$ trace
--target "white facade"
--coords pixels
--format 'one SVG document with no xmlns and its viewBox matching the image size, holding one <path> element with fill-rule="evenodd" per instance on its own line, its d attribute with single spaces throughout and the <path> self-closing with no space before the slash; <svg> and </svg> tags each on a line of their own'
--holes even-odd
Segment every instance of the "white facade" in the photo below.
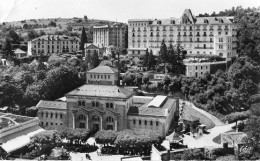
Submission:
<svg viewBox="0 0 260 161">
<path fill-rule="evenodd" d="M 170 44 L 175 45 L 179 41 L 187 52 L 187 54 L 201 54 L 218 55 L 224 58 L 230 58 L 236 56 L 237 40 L 236 33 L 237 24 L 234 23 L 234 17 L 193 17 L 190 10 L 185 10 L 181 18 L 179 19 L 174 18 L 166 19 L 157 19 L 153 20 L 149 19 L 132 19 L 128 20 L 128 54 L 140 54 L 145 53 L 146 48 L 153 50 L 153 54 L 158 54 L 163 38 L 167 46 Z"/>
</svg>

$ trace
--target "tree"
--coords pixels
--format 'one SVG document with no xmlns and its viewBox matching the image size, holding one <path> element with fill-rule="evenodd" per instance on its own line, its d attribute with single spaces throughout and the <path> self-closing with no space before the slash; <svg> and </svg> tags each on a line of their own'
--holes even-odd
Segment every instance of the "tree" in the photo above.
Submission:
<svg viewBox="0 0 260 161">
<path fill-rule="evenodd" d="M 80 46 L 80 51 L 81 49 L 83 56 L 84 54 L 84 44 L 87 43 L 87 39 L 85 30 L 84 25 L 82 29 L 81 39 Z"/>
<path fill-rule="evenodd" d="M 143 58 L 143 66 L 148 66 L 149 54 L 148 48 L 147 50 L 146 48 L 146 52 Z"/>
<path fill-rule="evenodd" d="M 35 30 L 32 30 L 28 31 L 28 35 L 30 41 L 31 40 L 37 37 L 38 37 L 38 35 L 36 31 Z"/>
<path fill-rule="evenodd" d="M 167 47 L 163 38 L 160 48 L 159 55 L 159 62 L 164 64 L 165 70 L 166 73 L 166 64 L 168 61 L 168 56 Z"/>
<path fill-rule="evenodd" d="M 95 50 L 93 54 L 91 63 L 92 63 L 93 68 L 97 67 L 99 64 L 99 57 L 97 51 Z"/>
<path fill-rule="evenodd" d="M 18 85 L 13 84 L 15 83 L 9 82 L 5 82 L 5 81 L 0 84 L 0 105 L 1 107 L 6 106 L 12 106 L 14 107 L 15 105 L 20 103 L 22 99 L 23 93 L 22 88 Z"/>
<path fill-rule="evenodd" d="M 48 26 L 52 27 L 56 27 L 56 23 L 54 21 L 50 21 L 48 24 Z"/>
<path fill-rule="evenodd" d="M 118 133 L 116 131 L 110 130 L 101 130 L 103 131 L 99 131 L 95 134 L 95 138 L 97 142 L 97 143 L 102 144 L 114 144 L 115 141 L 117 137 Z"/>
<path fill-rule="evenodd" d="M 13 55 L 12 46 L 9 39 L 7 38 L 6 37 L 3 43 L 2 49 L 2 53 L 3 52 L 5 57 L 7 58 L 11 58 Z"/>
<path fill-rule="evenodd" d="M 147 66 L 148 64 L 148 69 L 149 69 L 153 68 L 156 64 L 156 61 L 152 51 L 151 49 L 149 55 L 148 59 L 148 63 Z"/>
</svg>

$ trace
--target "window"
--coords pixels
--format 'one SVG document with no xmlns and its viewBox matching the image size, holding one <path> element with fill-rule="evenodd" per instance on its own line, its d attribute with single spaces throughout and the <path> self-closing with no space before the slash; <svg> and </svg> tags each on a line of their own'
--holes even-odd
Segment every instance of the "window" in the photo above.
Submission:
<svg viewBox="0 0 260 161">
<path fill-rule="evenodd" d="M 95 102 L 92 102 L 92 106 L 95 107 Z"/>
<path fill-rule="evenodd" d="M 64 117 L 62 116 L 64 115 L 60 114 L 60 118 Z"/>
<path fill-rule="evenodd" d="M 223 38 L 219 38 L 219 42 L 223 42 Z"/>
<path fill-rule="evenodd" d="M 133 123 L 134 124 L 136 124 L 136 120 L 134 118 Z"/>
<path fill-rule="evenodd" d="M 79 102 L 78 100 L 78 106 L 81 106 L 82 105 L 80 100 Z"/>
<path fill-rule="evenodd" d="M 147 125 L 147 121 L 145 120 L 144 124 Z"/>
<path fill-rule="evenodd" d="M 110 123 L 114 122 L 114 119 L 110 116 L 108 116 L 106 120 L 108 122 L 112 122 Z"/>
<path fill-rule="evenodd" d="M 51 119 L 53 117 L 53 113 L 51 113 Z"/>
<path fill-rule="evenodd" d="M 139 125 L 141 125 L 141 120 L 139 120 Z"/>
<path fill-rule="evenodd" d="M 48 112 L 46 112 L 46 117 L 48 117 Z"/>
<path fill-rule="evenodd" d="M 42 111 L 41 115 L 43 118 L 44 113 Z"/>
<path fill-rule="evenodd" d="M 223 45 L 219 45 L 219 49 L 223 49 Z"/>
<path fill-rule="evenodd" d="M 99 107 L 99 102 L 96 102 L 96 107 Z"/>
<path fill-rule="evenodd" d="M 159 122 L 157 120 L 156 122 L 156 126 L 159 126 Z"/>
<path fill-rule="evenodd" d="M 85 102 L 83 100 L 82 102 L 82 106 L 85 106 Z"/>
<path fill-rule="evenodd" d="M 55 117 L 56 118 L 58 118 L 58 114 L 56 112 Z"/>
<path fill-rule="evenodd" d="M 153 121 L 150 121 L 150 125 L 152 126 L 153 125 Z"/>
<path fill-rule="evenodd" d="M 196 69 L 197 71 L 197 67 L 196 65 Z"/>
<path fill-rule="evenodd" d="M 99 121 L 99 117 L 97 116 L 93 116 L 92 119 L 94 121 Z"/>
<path fill-rule="evenodd" d="M 48 122 L 46 122 L 46 126 L 48 126 Z"/>
<path fill-rule="evenodd" d="M 50 124 L 53 125 L 53 123 Z"/>
</svg>

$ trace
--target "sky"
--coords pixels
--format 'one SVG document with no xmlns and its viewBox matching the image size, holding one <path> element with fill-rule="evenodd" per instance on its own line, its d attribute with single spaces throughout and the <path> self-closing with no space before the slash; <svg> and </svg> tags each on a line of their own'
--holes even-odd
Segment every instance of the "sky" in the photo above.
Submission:
<svg viewBox="0 0 260 161">
<path fill-rule="evenodd" d="M 28 19 L 51 18 L 63 18 L 82 17 L 82 19 L 84 15 L 87 15 L 89 19 L 98 19 L 115 21 L 122 22 L 126 22 L 130 19 L 141 18 L 167 18 L 174 17 L 179 18 L 182 14 L 185 9 L 191 9 L 192 13 L 196 16 L 200 13 L 209 13 L 211 14 L 214 10 L 217 14 L 220 11 L 241 5 L 243 7 L 260 7 L 260 0 L 0 0 L 0 22 L 7 22 Z"/>
</svg>

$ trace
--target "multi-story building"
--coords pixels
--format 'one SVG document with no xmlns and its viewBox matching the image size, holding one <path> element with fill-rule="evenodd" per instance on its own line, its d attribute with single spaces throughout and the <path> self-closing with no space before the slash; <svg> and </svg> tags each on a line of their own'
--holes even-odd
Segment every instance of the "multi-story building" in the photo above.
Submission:
<svg viewBox="0 0 260 161">
<path fill-rule="evenodd" d="M 63 125 L 65 121 L 66 117 L 66 111 L 67 113 L 66 106 L 66 102 L 58 101 L 51 101 L 41 100 L 36 106 L 38 109 L 38 117 L 40 120 L 40 125 L 42 126 Z"/>
<path fill-rule="evenodd" d="M 113 25 L 95 26 L 93 28 L 93 43 L 100 48 L 112 46 L 120 48 L 127 48 L 128 43 L 127 42 L 127 25 L 126 25 L 122 23 L 114 23 Z"/>
<path fill-rule="evenodd" d="M 237 25 L 234 21 L 234 17 L 194 17 L 189 9 L 186 9 L 180 19 L 175 18 L 163 19 L 132 19 L 128 20 L 128 54 L 140 54 L 145 53 L 146 48 L 153 50 L 153 54 L 158 54 L 162 40 L 166 41 L 166 45 L 173 44 L 180 42 L 188 54 L 202 54 L 217 55 L 224 58 L 230 58 L 236 56 L 237 40 L 237 30 L 236 32 Z"/>
<path fill-rule="evenodd" d="M 118 71 L 108 66 L 99 66 L 91 70 L 86 73 L 86 84 L 73 90 L 65 95 L 67 100 L 62 104 L 56 101 L 42 101 L 36 106 L 40 108 L 38 115 L 40 120 L 44 126 L 51 125 L 50 122 L 56 125 L 57 119 L 60 120 L 59 113 L 64 110 L 66 103 L 66 119 L 61 121 L 67 126 L 71 128 L 84 128 L 92 131 L 105 130 L 110 130 L 108 129 L 119 131 L 126 129 L 151 129 L 157 131 L 164 136 L 167 134 L 173 119 L 174 114 L 178 106 L 178 100 L 165 96 L 149 97 L 135 96 L 133 91 L 123 87 L 117 86 L 118 78 Z"/>
<path fill-rule="evenodd" d="M 80 43 L 80 39 L 76 37 L 61 35 L 43 35 L 28 42 L 28 55 L 37 55 L 42 54 L 46 55 L 56 53 L 70 53 L 75 52 L 79 50 Z"/>
</svg>

